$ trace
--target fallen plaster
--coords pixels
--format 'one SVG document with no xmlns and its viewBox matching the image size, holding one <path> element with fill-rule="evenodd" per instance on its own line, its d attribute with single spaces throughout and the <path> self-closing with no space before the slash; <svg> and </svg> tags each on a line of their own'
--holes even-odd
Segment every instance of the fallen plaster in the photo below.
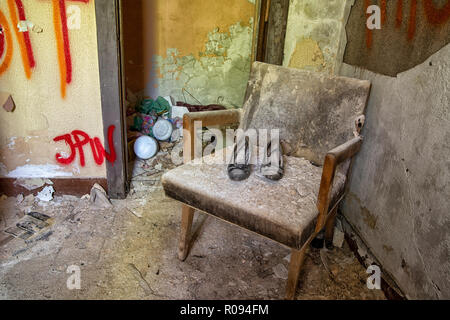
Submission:
<svg viewBox="0 0 450 320">
<path fill-rule="evenodd" d="M 51 186 L 46 186 L 42 191 L 37 194 L 36 198 L 40 200 L 40 201 L 49 202 L 52 200 L 53 200 L 53 195 L 55 192 L 54 188 Z"/>
<path fill-rule="evenodd" d="M 176 256 L 180 223 L 180 204 L 164 196 L 161 186 L 149 184 L 148 177 L 140 176 L 142 184 L 134 183 L 126 200 L 112 200 L 113 207 L 104 209 L 93 206 L 88 199 L 64 196 L 47 203 L 33 199 L 25 200 L 18 205 L 15 198 L 7 198 L 0 207 L 1 217 L 12 216 L 5 228 L 14 225 L 20 218 L 14 218 L 14 211 L 21 213 L 31 210 L 51 217 L 53 222 L 43 235 L 26 241 L 15 238 L 0 247 L 0 299 L 201 299 L 282 299 L 285 293 L 289 249 L 265 238 L 200 213 L 196 214 L 193 224 L 195 238 L 188 258 L 182 263 Z M 332 277 L 323 265 L 318 250 L 313 249 L 307 254 L 296 299 L 386 299 L 380 290 L 368 290 L 365 281 L 368 275 L 345 244 L 342 249 L 337 248 L 325 253 L 329 269 L 334 271 Z M 67 290 L 68 266 L 78 265 L 82 273 L 82 290 Z M 130 207 L 139 209 L 142 213 L 140 218 L 129 212 Z"/>
</svg>

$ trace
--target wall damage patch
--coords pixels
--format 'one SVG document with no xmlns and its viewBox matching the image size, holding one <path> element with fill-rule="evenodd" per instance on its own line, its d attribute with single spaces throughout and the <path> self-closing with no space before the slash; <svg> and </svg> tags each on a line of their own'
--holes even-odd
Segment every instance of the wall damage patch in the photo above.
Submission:
<svg viewBox="0 0 450 320">
<path fill-rule="evenodd" d="M 167 57 L 154 56 L 153 61 L 152 80 L 149 86 L 158 88 L 158 94 L 162 96 L 172 96 L 179 101 L 184 101 L 182 90 L 187 90 L 204 104 L 220 103 L 230 107 L 242 107 L 248 76 L 250 70 L 251 48 L 253 29 L 253 17 L 247 25 L 240 22 L 230 26 L 228 30 L 222 31 L 216 28 L 209 33 L 205 46 L 205 50 L 198 53 L 198 58 L 192 54 L 183 56 L 177 48 L 171 48 L 167 50 Z"/>
</svg>

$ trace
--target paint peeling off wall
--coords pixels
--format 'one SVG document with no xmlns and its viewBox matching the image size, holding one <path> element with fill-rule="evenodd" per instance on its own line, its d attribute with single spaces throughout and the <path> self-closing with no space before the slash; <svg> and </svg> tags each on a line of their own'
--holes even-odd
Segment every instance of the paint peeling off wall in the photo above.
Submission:
<svg viewBox="0 0 450 320">
<path fill-rule="evenodd" d="M 124 16 L 125 70 L 127 87 L 131 92 L 153 97 L 171 95 L 178 101 L 185 101 L 189 103 L 198 104 L 188 93 L 183 94 L 181 90 L 185 89 L 203 104 L 219 103 L 229 107 L 242 107 L 250 69 L 251 51 L 253 32 L 253 21 L 255 13 L 255 1 L 241 0 L 186 0 L 168 1 L 164 0 L 150 1 L 135 0 L 132 6 L 125 3 L 123 12 Z"/>
<path fill-rule="evenodd" d="M 449 210 L 450 188 L 450 127 L 449 96 L 450 84 L 450 45 L 447 45 L 423 63 L 394 77 L 385 76 L 344 64 L 342 70 L 342 75 L 366 79 L 372 81 L 372 90 L 367 109 L 367 120 L 364 130 L 365 141 L 355 161 L 349 186 L 349 194 L 343 206 L 343 211 L 348 220 L 358 231 L 382 265 L 394 278 L 409 299 L 450 299 L 450 214 Z"/>
<path fill-rule="evenodd" d="M 435 53 L 450 42 L 450 0 L 411 0 L 381 1 L 381 29 L 370 30 L 364 27 L 369 16 L 365 14 L 370 1 L 357 1 L 352 10 L 347 27 L 347 33 L 352 36 L 345 53 L 344 62 L 352 65 L 356 65 L 374 72 L 386 75 L 393 76 L 410 69 L 426 60 L 430 55 Z"/>
<path fill-rule="evenodd" d="M 60 166 L 51 164 L 44 165 L 27 165 L 19 167 L 12 171 L 8 173 L 7 177 L 14 178 L 35 178 L 44 177 L 48 178 L 63 177 L 69 177 L 73 176 L 73 173 L 64 171 L 64 168 Z"/>
<path fill-rule="evenodd" d="M 243 102 L 251 64 L 250 62 L 253 24 L 252 18 L 246 27 L 239 22 L 231 26 L 224 32 L 220 32 L 217 28 L 208 34 L 208 39 L 205 45 L 206 50 L 199 53 L 199 59 L 193 55 L 181 56 L 177 48 L 167 49 L 167 59 L 160 56 L 154 56 L 154 71 L 152 75 L 158 87 L 159 95 L 165 96 L 170 95 L 179 101 L 185 100 L 181 90 L 186 89 L 203 104 L 219 103 L 231 107 L 241 107 Z"/>
<path fill-rule="evenodd" d="M 290 4 L 286 36 L 284 66 L 334 74 L 339 71 L 346 44 L 345 24 L 349 16 L 351 7 L 355 1 L 339 0 L 292 0 Z"/>
</svg>

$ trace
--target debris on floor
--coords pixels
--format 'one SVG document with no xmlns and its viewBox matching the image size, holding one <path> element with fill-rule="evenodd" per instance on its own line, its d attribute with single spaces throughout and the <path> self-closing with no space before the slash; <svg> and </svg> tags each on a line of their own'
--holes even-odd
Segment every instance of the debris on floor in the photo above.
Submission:
<svg viewBox="0 0 450 320">
<path fill-rule="evenodd" d="M 333 246 L 340 248 L 342 248 L 343 244 L 345 240 L 345 233 L 344 233 L 342 224 L 341 219 L 340 220 L 339 217 L 336 220 L 336 225 L 334 230 L 333 241 Z"/>
<path fill-rule="evenodd" d="M 28 240 L 32 237 L 36 238 L 37 236 L 42 234 L 50 227 L 52 223 L 52 219 L 47 215 L 35 212 L 28 213 L 13 226 L 5 230 L 5 233 L 9 234 L 16 238 L 19 238 L 23 240 Z"/>
<path fill-rule="evenodd" d="M 94 207 L 103 208 L 110 208 L 113 206 L 107 195 L 106 191 L 100 185 L 96 183 L 92 188 L 91 191 L 89 198 L 90 202 Z"/>
<path fill-rule="evenodd" d="M 289 264 L 289 249 L 274 242 L 198 212 L 194 220 L 193 244 L 186 262 L 180 262 L 177 257 L 178 237 L 180 225 L 180 204 L 165 197 L 162 188 L 158 183 L 141 185 L 133 180 L 132 189 L 126 200 L 112 200 L 113 208 L 96 208 L 86 197 L 56 196 L 49 204 L 29 195 L 19 205 L 16 198 L 5 198 L 0 208 L 0 299 L 136 299 L 280 299 L 284 297 L 287 272 Z M 296 299 L 385 299 L 381 290 L 368 290 L 366 284 L 367 274 L 344 241 L 343 247 L 326 251 L 328 270 L 324 267 L 320 255 L 320 250 L 312 249 L 307 254 Z M 26 240 L 7 234 L 2 230 L 15 226 L 27 213 L 38 212 L 52 218 L 52 224 Z M 80 266 L 82 278 L 81 290 L 70 291 L 66 287 L 68 266 Z M 143 161 L 147 171 L 152 171 L 159 160 L 165 170 L 164 155 L 157 155 L 154 164 Z M 30 230 L 38 231 L 35 224 Z"/>
<path fill-rule="evenodd" d="M 129 158 L 133 160 L 136 154 L 140 160 L 147 160 L 154 157 L 157 153 L 158 149 L 165 151 L 161 144 L 168 143 L 173 144 L 179 142 L 183 134 L 182 128 L 183 122 L 183 115 L 188 112 L 196 112 L 227 109 L 223 106 L 219 105 L 193 105 L 183 102 L 175 102 L 174 98 L 170 96 L 164 97 L 159 97 L 155 100 L 147 97 L 140 97 L 128 90 L 127 126 L 128 124 L 128 146 Z M 159 144 L 159 149 L 156 145 Z M 144 136 L 149 138 L 142 138 Z"/>
<path fill-rule="evenodd" d="M 49 201 L 53 200 L 53 195 L 55 192 L 54 188 L 51 186 L 46 186 L 42 191 L 37 194 L 36 198 L 40 200 L 40 201 L 49 202 Z"/>
</svg>

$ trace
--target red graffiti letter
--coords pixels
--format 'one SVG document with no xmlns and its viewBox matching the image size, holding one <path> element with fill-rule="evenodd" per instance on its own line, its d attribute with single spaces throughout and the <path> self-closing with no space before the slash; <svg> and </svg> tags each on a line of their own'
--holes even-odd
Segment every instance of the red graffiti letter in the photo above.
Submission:
<svg viewBox="0 0 450 320">
<path fill-rule="evenodd" d="M 78 150 L 80 158 L 80 164 L 83 168 L 85 165 L 85 159 L 83 147 L 88 143 L 89 143 L 91 139 L 90 138 L 85 132 L 78 130 L 74 130 L 72 133 L 73 136 L 75 141 L 75 145 L 74 143 L 75 148 L 78 148 Z M 84 140 L 80 140 L 80 137 L 84 138 L 82 139 Z"/>
<path fill-rule="evenodd" d="M 114 146 L 113 136 L 115 128 L 114 124 L 108 128 L 108 142 L 110 153 L 107 153 L 104 148 L 99 138 L 94 138 L 91 142 L 91 146 L 96 163 L 99 165 L 103 164 L 104 158 L 105 157 L 110 163 L 114 164 L 115 161 L 117 157 L 116 154 Z"/>
<path fill-rule="evenodd" d="M 76 151 L 75 146 L 72 141 L 70 134 L 67 134 L 54 138 L 55 143 L 56 142 L 63 141 L 63 140 L 69 145 L 71 152 L 70 156 L 68 158 L 64 158 L 60 153 L 57 153 L 55 157 L 56 157 L 57 162 L 61 163 L 62 164 L 67 165 L 73 162 L 75 158 L 76 154 Z"/>
</svg>

